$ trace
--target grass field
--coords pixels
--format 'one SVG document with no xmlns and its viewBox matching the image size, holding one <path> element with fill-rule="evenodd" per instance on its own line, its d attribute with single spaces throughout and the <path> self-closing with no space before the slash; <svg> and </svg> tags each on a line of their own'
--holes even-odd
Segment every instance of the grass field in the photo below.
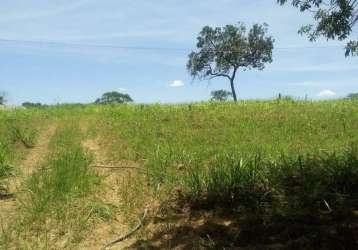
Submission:
<svg viewBox="0 0 358 250">
<path fill-rule="evenodd" d="M 347 249 L 356 247 L 358 242 L 358 103 L 353 100 L 322 101 L 316 102 L 284 100 L 244 101 L 237 103 L 204 103 L 173 105 L 68 105 L 36 109 L 0 111 L 0 249 L 99 249 L 109 242 L 124 234 L 135 225 L 145 208 L 150 211 L 141 230 L 129 239 L 116 245 L 113 249 L 234 249 L 240 248 L 287 249 Z"/>
</svg>

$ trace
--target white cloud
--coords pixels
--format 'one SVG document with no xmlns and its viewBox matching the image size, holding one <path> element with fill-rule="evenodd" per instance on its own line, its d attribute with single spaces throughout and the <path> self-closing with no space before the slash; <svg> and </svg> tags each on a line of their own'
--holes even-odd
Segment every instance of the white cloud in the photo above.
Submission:
<svg viewBox="0 0 358 250">
<path fill-rule="evenodd" d="M 326 89 L 328 90 L 324 90 L 318 93 L 317 96 L 320 97 L 331 97 L 336 96 L 336 93 L 334 91 L 330 90 Z"/>
<path fill-rule="evenodd" d="M 185 83 L 181 80 L 174 80 L 170 85 L 170 87 L 181 87 L 185 85 Z"/>
<path fill-rule="evenodd" d="M 119 92 L 120 91 L 126 92 L 128 90 L 125 88 L 118 88 Z"/>
</svg>

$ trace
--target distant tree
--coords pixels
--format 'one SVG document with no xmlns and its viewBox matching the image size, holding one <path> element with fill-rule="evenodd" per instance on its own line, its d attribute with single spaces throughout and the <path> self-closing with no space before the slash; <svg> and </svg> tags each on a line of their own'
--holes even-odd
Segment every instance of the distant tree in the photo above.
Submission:
<svg viewBox="0 0 358 250">
<path fill-rule="evenodd" d="M 243 70 L 256 68 L 260 70 L 264 69 L 266 63 L 272 63 L 272 54 L 274 39 L 270 36 L 266 36 L 268 29 L 268 24 L 259 25 L 255 24 L 247 34 L 245 25 L 240 22 L 237 26 L 233 25 L 227 25 L 224 27 L 218 27 L 214 28 L 207 26 L 203 28 L 198 37 L 197 47 L 198 51 L 190 53 L 187 68 L 193 78 L 198 78 L 201 80 L 209 80 L 218 77 L 222 77 L 227 78 L 230 82 L 231 90 L 234 101 L 238 101 L 235 89 L 235 78 L 237 73 L 241 68 Z"/>
<path fill-rule="evenodd" d="M 111 92 L 108 92 L 103 94 L 101 98 L 98 99 L 94 102 L 97 104 L 109 104 L 124 103 L 133 102 L 132 98 L 127 94 L 120 93 L 115 91 Z"/>
<path fill-rule="evenodd" d="M 6 93 L 4 92 L 0 92 L 0 105 L 5 105 L 6 101 L 7 101 L 6 98 Z"/>
<path fill-rule="evenodd" d="M 211 94 L 212 97 L 211 100 L 216 101 L 227 101 L 232 95 L 232 93 L 228 91 L 224 90 L 215 90 L 217 91 L 212 91 Z"/>
<path fill-rule="evenodd" d="M 348 94 L 346 98 L 349 99 L 351 99 L 358 100 L 358 93 L 351 93 L 349 94 Z"/>
<path fill-rule="evenodd" d="M 44 106 L 40 103 L 25 102 L 21 104 L 23 105 L 21 106 L 28 108 L 35 108 L 42 107 Z"/>
<path fill-rule="evenodd" d="M 321 36 L 331 39 L 346 40 L 352 32 L 353 28 L 358 23 L 358 1 L 356 0 L 305 0 L 277 0 L 278 3 L 282 5 L 288 2 L 292 2 L 292 5 L 298 8 L 303 12 L 308 11 L 313 13 L 316 21 L 315 25 L 311 24 L 303 26 L 299 31 L 300 34 L 307 34 L 311 42 L 314 41 Z M 347 42 L 345 56 L 354 55 L 358 55 L 358 38 L 357 40 Z"/>
</svg>

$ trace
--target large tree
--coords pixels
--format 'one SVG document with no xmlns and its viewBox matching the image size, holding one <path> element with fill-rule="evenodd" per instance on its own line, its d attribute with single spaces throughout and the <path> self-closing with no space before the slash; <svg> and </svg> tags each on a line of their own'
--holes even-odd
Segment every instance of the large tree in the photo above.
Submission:
<svg viewBox="0 0 358 250">
<path fill-rule="evenodd" d="M 124 103 L 133 102 L 132 98 L 127 94 L 120 93 L 115 91 L 111 91 L 113 92 L 108 92 L 103 94 L 101 98 L 98 99 L 94 102 L 97 104 L 113 104 Z"/>
<path fill-rule="evenodd" d="M 333 39 L 344 40 L 348 39 L 352 32 L 358 21 L 358 0 L 286 0 L 278 0 L 276 1 L 282 5 L 288 2 L 292 2 L 292 5 L 298 8 L 303 12 L 308 11 L 313 13 L 316 21 L 315 25 L 311 24 L 303 26 L 298 32 L 302 34 L 307 34 L 310 40 L 313 41 L 322 36 L 328 39 Z M 346 46 L 346 56 L 353 55 L 358 55 L 358 39 L 349 41 Z"/>
<path fill-rule="evenodd" d="M 247 33 L 244 24 L 240 23 L 237 25 L 227 25 L 224 27 L 218 27 L 214 28 L 207 26 L 204 27 L 197 38 L 197 47 L 198 51 L 190 53 L 187 68 L 193 78 L 198 78 L 201 80 L 209 80 L 218 77 L 223 77 L 229 80 L 234 101 L 238 101 L 235 89 L 235 80 L 237 73 L 240 69 L 244 70 L 257 68 L 255 69 L 263 70 L 266 63 L 272 63 L 272 53 L 274 40 L 271 36 L 267 36 L 268 24 L 255 24 Z"/>
</svg>

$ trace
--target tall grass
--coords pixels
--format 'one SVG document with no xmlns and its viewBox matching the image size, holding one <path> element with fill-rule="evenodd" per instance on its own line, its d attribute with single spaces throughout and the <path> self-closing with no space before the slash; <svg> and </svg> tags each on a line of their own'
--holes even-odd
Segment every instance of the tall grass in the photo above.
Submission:
<svg viewBox="0 0 358 250">
<path fill-rule="evenodd" d="M 145 159 L 153 158 L 158 150 L 166 154 L 170 151 L 195 153 L 209 158 L 212 152 L 234 150 L 239 151 L 243 154 L 250 154 L 256 151 L 263 151 L 267 155 L 277 156 L 283 153 L 301 153 L 320 150 L 335 150 L 352 142 L 358 140 L 356 132 L 358 124 L 358 108 L 349 101 L 278 103 L 274 101 L 258 102 L 251 101 L 237 104 L 229 103 L 208 103 L 185 105 L 152 105 L 138 106 L 132 105 L 108 107 L 96 107 L 98 120 L 96 124 L 97 129 L 101 124 L 102 130 L 98 130 L 102 137 L 104 143 L 109 144 L 108 152 L 112 158 Z"/>
<path fill-rule="evenodd" d="M 7 188 L 7 179 L 14 174 L 14 167 L 9 164 L 7 157 L 8 150 L 7 148 L 4 144 L 0 142 L 0 199 L 2 195 L 6 195 L 8 191 Z"/>
<path fill-rule="evenodd" d="M 234 208 L 242 207 L 250 209 L 260 208 L 262 204 L 291 204 L 293 212 L 298 207 L 310 209 L 329 205 L 331 210 L 337 204 L 352 202 L 357 174 L 355 168 L 357 151 L 346 149 L 358 144 L 358 106 L 353 102 L 345 100 L 312 102 L 285 100 L 276 101 L 252 101 L 235 103 L 203 103 L 184 105 L 133 105 L 93 107 L 93 113 L 97 118 L 93 127 L 93 135 L 99 137 L 103 146 L 107 149 L 108 157 L 116 162 L 126 159 L 143 161 L 148 170 L 148 181 L 153 192 L 161 197 L 163 192 L 171 198 L 178 189 L 191 204 L 203 203 L 211 206 L 228 204 Z M 353 191 L 349 195 L 338 188 L 345 181 Z M 300 182 L 297 193 L 290 196 L 291 189 L 295 184 L 294 180 Z M 283 209 L 288 210 L 288 206 L 275 206 L 278 210 Z"/>
<path fill-rule="evenodd" d="M 31 177 L 28 183 L 28 187 L 31 199 L 26 207 L 32 218 L 39 220 L 48 214 L 48 212 L 55 212 L 56 219 L 59 220 L 64 219 L 67 212 L 63 209 L 69 206 L 67 205 L 77 199 L 89 194 L 93 189 L 93 185 L 98 183 L 98 178 L 93 171 L 88 168 L 91 160 L 84 152 L 82 148 L 78 145 L 66 145 L 69 147 L 64 151 L 56 152 L 46 164 L 46 170 L 42 170 Z"/>
<path fill-rule="evenodd" d="M 33 249 L 48 248 L 62 249 L 71 248 L 80 241 L 91 223 L 91 219 L 97 213 L 104 212 L 91 199 L 96 187 L 100 182 L 100 177 L 89 166 L 92 160 L 92 156 L 85 152 L 81 146 L 81 133 L 77 123 L 71 120 L 67 120 L 60 124 L 53 138 L 50 143 L 50 152 L 37 171 L 30 176 L 26 183 L 27 194 L 22 197 L 21 214 L 19 214 L 18 223 L 13 226 L 8 232 L 12 231 L 17 233 L 8 238 L 17 243 L 13 247 L 20 248 L 29 248 Z"/>
<path fill-rule="evenodd" d="M 337 153 L 310 154 L 297 156 L 282 156 L 275 160 L 262 159 L 258 156 L 244 159 L 237 155 L 219 156 L 206 168 L 191 168 L 184 176 L 183 186 L 186 198 L 193 204 L 198 204 L 215 207 L 229 205 L 233 209 L 241 208 L 259 210 L 263 206 L 271 205 L 273 209 L 286 212 L 291 214 L 299 212 L 304 214 L 318 212 L 322 210 L 334 210 L 351 209 L 358 206 L 358 152 L 356 146 Z"/>
<path fill-rule="evenodd" d="M 6 147 L 4 162 L 11 163 L 24 144 L 21 139 L 32 142 L 36 136 L 38 117 L 45 116 L 50 119 L 56 116 L 59 127 L 50 144 L 50 153 L 40 167 L 26 183 L 28 193 L 22 200 L 23 217 L 17 226 L 15 239 L 22 242 L 17 248 L 53 248 L 74 248 L 74 244 L 81 240 L 95 215 L 110 219 L 111 210 L 92 196 L 100 179 L 89 166 L 93 158 L 80 146 L 83 136 L 78 124 L 79 117 L 89 123 L 87 135 L 96 138 L 106 153 L 107 161 L 123 163 L 135 161 L 146 169 L 146 174 L 139 178 L 134 174 L 123 175 L 119 195 L 126 217 L 132 219 L 131 211 L 140 211 L 153 196 L 147 194 L 151 192 L 162 203 L 174 197 L 186 202 L 193 207 L 202 206 L 206 208 L 224 207 L 236 212 L 244 210 L 267 216 L 276 215 L 291 217 L 352 210 L 357 208 L 358 178 L 357 168 L 358 164 L 358 107 L 355 102 L 347 100 L 308 102 L 283 98 L 278 101 L 244 101 L 237 103 L 205 103 L 174 105 L 158 105 L 58 106 L 42 110 L 33 109 L 14 114 L 0 113 L 0 121 L 0 140 Z M 11 132 L 5 124 L 9 124 L 22 130 L 19 136 Z"/>
<path fill-rule="evenodd" d="M 0 195 L 10 192 L 7 187 L 11 177 L 15 176 L 20 170 L 17 166 L 28 151 L 29 148 L 33 147 L 39 132 L 46 122 L 44 122 L 47 118 L 45 112 L 37 110 L 29 110 L 15 109 L 13 110 L 0 110 Z"/>
<path fill-rule="evenodd" d="M 0 111 L 0 142 L 8 147 L 7 156 L 8 160 L 12 162 L 17 162 L 27 153 L 25 149 L 33 147 L 39 133 L 39 132 L 45 125 L 47 123 L 48 117 L 46 112 L 41 110 L 29 110 L 16 109 L 12 110 L 6 110 Z"/>
</svg>

